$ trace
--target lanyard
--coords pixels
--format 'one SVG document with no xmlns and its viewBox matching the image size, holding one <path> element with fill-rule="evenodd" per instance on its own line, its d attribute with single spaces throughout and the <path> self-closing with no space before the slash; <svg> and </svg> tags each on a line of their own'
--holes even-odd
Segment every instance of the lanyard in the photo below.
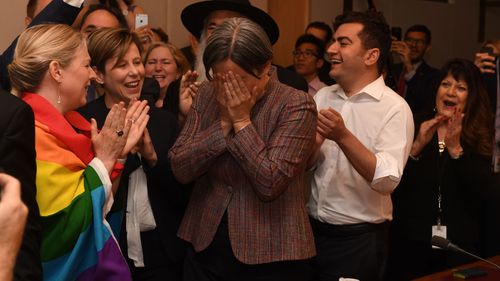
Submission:
<svg viewBox="0 0 500 281">
<path fill-rule="evenodd" d="M 440 225 L 441 227 L 441 220 L 443 211 L 442 207 L 442 203 L 443 199 L 441 187 L 442 185 L 443 177 L 446 164 L 447 157 L 444 156 L 444 152 L 446 147 L 446 145 L 444 141 L 438 141 L 438 146 L 439 156 L 437 161 L 437 165 L 438 169 L 437 168 L 438 176 L 438 194 L 437 198 L 438 212 L 436 222 L 439 228 Z"/>
</svg>

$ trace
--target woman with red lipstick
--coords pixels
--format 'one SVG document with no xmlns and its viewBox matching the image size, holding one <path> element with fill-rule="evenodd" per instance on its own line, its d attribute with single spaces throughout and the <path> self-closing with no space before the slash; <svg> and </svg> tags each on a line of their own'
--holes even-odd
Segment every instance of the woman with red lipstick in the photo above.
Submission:
<svg viewBox="0 0 500 281">
<path fill-rule="evenodd" d="M 455 59 L 448 62 L 442 69 L 435 99 L 435 111 L 430 110 L 426 115 L 416 116 L 416 137 L 400 184 L 392 196 L 394 208 L 394 219 L 391 226 L 391 246 L 388 271 L 390 280 L 407 280 L 471 261 L 467 256 L 432 248 L 430 241 L 433 234 L 447 238 L 464 249 L 482 256 L 489 256 L 500 253 L 499 231 L 500 178 L 492 172 L 490 167 L 493 138 L 493 120 L 489 110 L 488 97 L 478 68 L 469 60 Z"/>
<path fill-rule="evenodd" d="M 114 231 L 122 232 L 119 240 L 122 251 L 127 260 L 134 280 L 181 280 L 184 248 L 183 243 L 175 234 L 183 214 L 189 191 L 179 187 L 173 176 L 167 156 L 168 151 L 175 141 L 177 133 L 177 123 L 173 115 L 155 107 L 151 107 L 149 122 L 141 140 L 126 159 L 124 171 L 121 177 L 120 190 L 126 191 L 121 197 L 117 195 L 114 206 Z M 125 29 L 103 29 L 96 30 L 89 38 L 88 43 L 89 53 L 92 59 L 90 63 L 96 73 L 98 86 L 102 88 L 104 95 L 79 110 L 87 118 L 95 118 L 99 127 L 102 123 L 102 118 L 109 109 L 109 105 L 119 101 L 127 103 L 139 98 L 144 80 L 145 72 L 141 57 L 141 46 L 138 36 Z M 122 212 L 125 207 L 126 213 Z"/>
</svg>

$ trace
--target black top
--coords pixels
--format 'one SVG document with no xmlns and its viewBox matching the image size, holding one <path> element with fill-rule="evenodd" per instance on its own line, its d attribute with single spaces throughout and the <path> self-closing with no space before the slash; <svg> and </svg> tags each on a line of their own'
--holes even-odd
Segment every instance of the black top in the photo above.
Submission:
<svg viewBox="0 0 500 281">
<path fill-rule="evenodd" d="M 464 249 L 476 254 L 487 257 L 500 253 L 500 174 L 493 174 L 491 168 L 491 158 L 482 156 L 475 152 L 462 141 L 464 153 L 460 159 L 451 159 L 446 150 L 440 155 L 438 148 L 437 132 L 423 150 L 418 161 L 409 158 L 400 183 L 392 195 L 394 208 L 393 213 L 394 218 L 391 228 L 392 234 L 400 240 L 414 241 L 423 245 L 431 252 L 431 226 L 436 225 L 438 216 L 438 195 L 441 188 L 442 202 L 441 224 L 447 226 L 447 238 Z M 452 252 L 443 252 L 442 269 L 470 261 L 468 257 Z M 428 115 L 423 118 L 419 115 L 416 122 L 416 132 L 418 132 L 421 122 L 430 119 L 432 115 Z M 414 242 L 407 242 L 408 246 Z M 409 251 L 407 255 L 414 255 Z M 398 257 L 403 260 L 407 257 Z"/>
<path fill-rule="evenodd" d="M 14 280 L 42 280 L 42 268 L 40 258 L 41 236 L 41 230 L 39 210 L 36 200 L 36 188 L 35 184 L 36 178 L 35 139 L 34 116 L 31 107 L 18 98 L 0 89 L 0 167 L 2 167 L 4 172 L 13 176 L 19 180 L 21 184 L 21 192 L 22 200 L 28 208 L 29 212 L 21 246 L 14 271 Z"/>
<path fill-rule="evenodd" d="M 163 244 L 163 248 L 171 262 L 178 262 L 183 259 L 184 251 L 184 244 L 176 235 L 181 220 L 190 194 L 190 190 L 180 185 L 175 179 L 170 167 L 170 162 L 168 158 L 168 151 L 175 141 L 177 133 L 177 122 L 173 115 L 164 110 L 158 109 L 151 105 L 149 113 L 150 117 L 147 127 L 149 133 L 159 160 L 154 168 L 150 168 L 146 161 L 142 161 L 135 155 L 129 155 L 122 174 L 120 184 L 119 191 L 126 191 L 128 186 L 128 181 L 124 180 L 140 165 L 143 166 L 147 179 L 148 196 L 150 201 L 153 213 L 161 239 Z M 97 122 L 98 127 L 101 128 L 109 111 L 104 102 L 104 95 L 83 107 L 78 110 L 86 119 L 95 118 Z M 120 235 L 120 243 L 122 247 L 126 246 L 126 235 Z M 148 256 L 148 251 L 143 248 L 146 265 L 148 260 L 154 260 Z M 115 198 L 115 204 L 126 203 L 125 198 Z M 155 260 L 159 265 L 161 261 Z M 126 255 L 126 250 L 122 249 Z M 114 197 L 118 197 L 118 193 Z M 122 195 L 126 198 L 126 194 Z M 122 227 L 122 231 L 126 228 Z"/>
</svg>

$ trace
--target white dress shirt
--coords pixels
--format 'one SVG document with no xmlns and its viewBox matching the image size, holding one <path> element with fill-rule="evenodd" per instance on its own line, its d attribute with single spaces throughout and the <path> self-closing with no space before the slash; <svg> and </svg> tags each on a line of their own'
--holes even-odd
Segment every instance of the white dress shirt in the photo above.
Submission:
<svg viewBox="0 0 500 281">
<path fill-rule="evenodd" d="M 333 141 L 326 139 L 321 147 L 316 169 L 311 183 L 312 191 L 308 206 L 309 212 L 312 217 L 323 222 L 333 224 L 378 223 L 388 220 L 392 220 L 392 204 L 390 195 L 400 181 L 413 140 L 414 128 L 412 113 L 406 101 L 384 84 L 381 76 L 354 95 L 349 98 L 338 84 L 322 88 L 314 97 L 318 110 L 332 108 L 340 113 L 344 120 L 346 128 L 351 131 L 368 150 L 375 154 L 376 160 L 376 167 L 372 182 L 367 181 L 354 168 L 338 145 Z"/>
</svg>

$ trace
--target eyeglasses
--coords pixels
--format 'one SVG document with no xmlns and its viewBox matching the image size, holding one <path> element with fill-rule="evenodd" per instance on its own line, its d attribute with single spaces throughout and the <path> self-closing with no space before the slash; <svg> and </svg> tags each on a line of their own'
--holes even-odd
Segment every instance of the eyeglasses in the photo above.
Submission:
<svg viewBox="0 0 500 281">
<path fill-rule="evenodd" d="M 417 46 L 423 46 L 427 44 L 427 41 L 423 39 L 406 38 L 405 39 L 404 41 L 408 44 L 415 44 Z"/>
<path fill-rule="evenodd" d="M 294 50 L 292 53 L 294 57 L 296 57 L 303 56 L 304 58 L 319 57 L 317 53 L 310 51 L 307 50 L 303 52 L 299 50 Z"/>
</svg>

